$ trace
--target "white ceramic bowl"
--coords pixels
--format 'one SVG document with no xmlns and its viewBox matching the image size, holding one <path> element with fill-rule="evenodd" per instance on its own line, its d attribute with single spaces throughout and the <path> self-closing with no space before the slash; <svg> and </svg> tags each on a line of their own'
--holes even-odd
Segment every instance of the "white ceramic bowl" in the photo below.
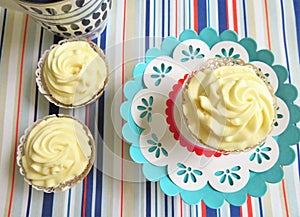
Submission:
<svg viewBox="0 0 300 217">
<path fill-rule="evenodd" d="M 96 37 L 105 29 L 107 22 L 108 17 L 112 4 L 112 0 L 62 0 L 52 3 L 36 3 L 32 1 L 31 2 L 24 0 L 15 0 L 25 11 L 27 13 L 43 26 L 43 27 L 61 37 L 82 37 L 92 39 Z"/>
</svg>

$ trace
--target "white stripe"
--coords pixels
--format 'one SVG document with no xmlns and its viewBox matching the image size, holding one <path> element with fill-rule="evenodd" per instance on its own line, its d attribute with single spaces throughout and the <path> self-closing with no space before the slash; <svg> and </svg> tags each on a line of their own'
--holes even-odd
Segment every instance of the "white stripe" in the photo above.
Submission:
<svg viewBox="0 0 300 217">
<path fill-rule="evenodd" d="M 228 21 L 228 25 L 229 29 L 234 30 L 234 22 L 233 9 L 233 5 L 232 0 L 227 0 L 228 4 L 227 12 L 228 14 L 228 19 L 227 17 Z"/>
<path fill-rule="evenodd" d="M 223 206 L 220 207 L 220 216 L 223 217 L 230 216 L 230 207 L 229 203 L 225 201 L 223 205 Z"/>
<path fill-rule="evenodd" d="M 261 2 L 255 2 L 254 7 L 255 13 L 255 17 L 254 17 L 256 26 L 255 24 L 256 37 L 255 39 L 258 45 L 258 48 L 263 49 L 263 48 L 267 48 L 268 45 L 267 40 L 266 28 L 265 17 L 265 12 L 262 0 Z"/>
<path fill-rule="evenodd" d="M 270 193 L 271 202 L 272 206 L 272 213 L 276 213 L 276 216 L 279 217 L 283 217 L 283 213 L 284 207 L 282 207 L 281 197 L 282 195 L 280 193 L 280 183 L 276 184 L 270 184 L 268 185 Z"/>
<path fill-rule="evenodd" d="M 210 27 L 215 28 L 217 32 L 219 28 L 219 26 L 218 7 L 218 0 L 211 0 L 210 3 Z"/>
<path fill-rule="evenodd" d="M 174 0 L 174 3 L 169 2 L 171 3 L 169 5 L 170 21 L 170 35 L 174 36 L 175 38 L 176 34 L 175 22 L 176 14 L 176 5 Z"/>
<path fill-rule="evenodd" d="M 241 37 L 245 37 L 245 33 L 244 18 L 245 14 L 243 10 L 243 1 L 238 1 L 236 2 L 237 6 L 237 11 L 238 27 L 238 35 Z"/>
<path fill-rule="evenodd" d="M 11 180 L 10 172 L 13 172 L 8 168 L 12 168 L 12 164 L 15 159 L 13 159 L 14 153 L 15 129 L 14 125 L 16 116 L 15 117 L 16 111 L 11 109 L 16 107 L 17 101 L 17 90 L 19 86 L 18 78 L 19 74 L 19 65 L 15 62 L 19 63 L 19 59 L 14 58 L 17 56 L 15 52 L 21 52 L 21 43 L 17 43 L 13 44 L 5 40 L 3 44 L 7 44 L 11 45 L 8 49 L 9 53 L 4 56 L 8 56 L 7 77 L 7 81 L 1 81 L 9 84 L 6 92 L 5 99 L 1 99 L 1 102 L 5 102 L 4 107 L 4 116 L 3 123 L 4 123 L 2 131 L 3 138 L 1 138 L 1 148 L 0 169 L 1 185 L 6 187 L 3 187 L 0 196 L 0 201 L 4 201 L 0 205 L 0 216 L 4 216 L 5 210 L 5 206 L 8 205 L 10 194 L 8 186 L 10 186 Z M 23 25 L 24 17 L 17 17 L 20 19 L 14 19 L 9 12 L 8 14 L 8 18 L 5 25 L 12 27 L 12 38 L 9 40 L 20 42 L 22 41 L 23 32 L 21 31 L 24 29 L 19 27 Z M 3 53 L 6 50 L 4 45 Z M 1 61 L 5 62 L 5 59 Z M 7 203 L 4 203 L 5 200 Z"/>
</svg>

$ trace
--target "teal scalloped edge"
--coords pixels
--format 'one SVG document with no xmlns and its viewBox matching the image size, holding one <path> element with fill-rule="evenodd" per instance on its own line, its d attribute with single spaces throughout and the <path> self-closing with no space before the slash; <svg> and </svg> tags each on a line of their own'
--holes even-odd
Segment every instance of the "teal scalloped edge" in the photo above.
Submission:
<svg viewBox="0 0 300 217">
<path fill-rule="evenodd" d="M 288 77 L 288 72 L 286 68 L 280 65 L 274 65 L 274 56 L 272 52 L 265 49 L 261 50 L 257 50 L 257 44 L 255 40 L 251 38 L 245 38 L 238 40 L 237 34 L 231 30 L 226 30 L 219 35 L 213 28 L 205 28 L 198 34 L 192 30 L 186 30 L 181 33 L 178 39 L 170 36 L 164 39 L 160 48 L 152 48 L 147 51 L 145 63 L 141 63 L 137 64 L 133 71 L 133 80 L 126 83 L 124 89 L 124 93 L 127 100 L 121 106 L 120 110 L 122 118 L 126 121 L 122 131 L 124 137 L 131 145 L 130 150 L 130 154 L 133 160 L 137 163 L 143 164 L 143 173 L 147 179 L 154 182 L 158 181 L 162 190 L 166 195 L 173 196 L 179 194 L 185 203 L 192 205 L 197 205 L 202 199 L 205 204 L 211 208 L 220 208 L 225 201 L 233 205 L 239 206 L 245 203 L 247 196 L 260 197 L 266 193 L 267 189 L 266 183 L 277 183 L 281 181 L 284 175 L 282 167 L 292 164 L 295 159 L 295 153 L 291 146 L 300 142 L 300 130 L 296 125 L 300 120 L 300 107 L 294 104 L 294 102 L 298 96 L 298 91 L 293 85 L 285 83 Z M 249 181 L 245 187 L 237 192 L 229 193 L 225 193 L 214 190 L 209 184 L 197 191 L 188 191 L 181 188 L 176 185 L 169 179 L 166 167 L 161 167 L 153 165 L 145 159 L 139 147 L 139 137 L 142 131 L 133 121 L 130 111 L 130 106 L 135 95 L 144 88 L 143 79 L 143 73 L 148 64 L 154 59 L 160 56 L 172 56 L 173 51 L 179 43 L 191 39 L 199 39 L 205 42 L 210 48 L 220 41 L 230 41 L 237 42 L 247 50 L 249 57 L 249 61 L 261 61 L 273 68 L 278 78 L 278 89 L 275 94 L 285 102 L 290 112 L 290 120 L 287 129 L 280 135 L 276 137 L 280 152 L 278 160 L 272 168 L 262 173 L 257 173 L 251 172 Z"/>
</svg>

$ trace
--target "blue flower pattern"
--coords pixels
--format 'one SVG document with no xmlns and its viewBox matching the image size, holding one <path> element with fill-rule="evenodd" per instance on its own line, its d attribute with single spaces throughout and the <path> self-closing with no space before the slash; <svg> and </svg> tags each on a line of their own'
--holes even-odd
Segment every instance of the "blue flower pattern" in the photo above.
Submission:
<svg viewBox="0 0 300 217">
<path fill-rule="evenodd" d="M 277 120 L 282 119 L 283 118 L 283 114 L 279 113 L 277 113 L 277 119 L 274 124 L 274 125 L 276 128 L 279 124 Z M 279 109 L 279 107 L 277 107 L 277 112 Z"/>
<path fill-rule="evenodd" d="M 140 118 L 142 118 L 147 117 L 147 121 L 150 122 L 151 122 L 152 118 L 152 107 L 153 103 L 154 99 L 153 101 L 153 96 L 150 96 L 148 100 L 148 101 L 144 98 L 141 99 L 141 101 L 143 105 L 136 106 L 138 107 L 136 108 L 140 111 L 142 111 L 141 115 L 140 113 Z"/>
<path fill-rule="evenodd" d="M 256 148 L 254 153 L 250 155 L 249 159 L 250 161 L 254 161 L 256 159 L 258 164 L 260 164 L 264 161 L 262 160 L 270 160 L 270 155 L 269 157 L 268 152 L 270 152 L 272 150 L 271 147 L 264 147 L 265 143 L 262 144 L 258 147 Z"/>
<path fill-rule="evenodd" d="M 220 183 L 222 183 L 222 184 L 226 182 L 226 180 L 229 184 L 229 185 L 233 186 L 234 182 L 234 180 L 238 180 L 241 179 L 240 175 L 238 173 L 239 170 L 241 169 L 240 166 L 237 166 L 233 167 L 231 169 L 227 169 L 223 171 L 218 171 L 214 174 L 217 176 L 220 176 Z"/>
<path fill-rule="evenodd" d="M 155 73 L 151 75 L 151 78 L 155 79 L 155 86 L 159 86 L 162 80 L 163 79 L 164 79 L 167 74 L 171 72 L 172 68 L 172 66 L 170 66 L 166 67 L 166 66 L 163 62 L 160 67 L 159 69 L 157 66 L 152 67 L 154 68 L 153 69 Z"/>
<path fill-rule="evenodd" d="M 182 53 L 185 57 L 181 59 L 181 62 L 186 62 L 190 60 L 199 59 L 204 58 L 205 55 L 200 53 L 200 48 L 196 48 L 195 51 L 192 45 L 189 45 L 189 47 L 188 51 L 184 50 L 182 50 Z"/>
<path fill-rule="evenodd" d="M 196 183 L 197 181 L 197 176 L 201 176 L 202 174 L 202 172 L 201 171 L 197 169 L 193 169 L 190 167 L 183 165 L 185 164 L 179 163 L 177 165 L 180 169 L 177 173 L 177 175 L 181 176 L 185 176 L 183 178 L 183 182 L 186 183 L 190 180 L 191 178 L 192 182 Z"/>
<path fill-rule="evenodd" d="M 168 156 L 168 153 L 165 148 L 161 147 L 163 146 L 161 142 L 159 142 L 157 135 L 153 133 L 152 136 L 151 134 L 152 139 L 147 140 L 147 143 L 152 146 L 147 150 L 151 153 L 155 152 L 155 157 L 158 158 L 159 158 L 161 153 L 166 157 Z"/>
<path fill-rule="evenodd" d="M 220 58 L 225 57 L 229 57 L 233 59 L 236 59 L 240 57 L 240 54 L 234 54 L 234 48 L 232 47 L 230 48 L 229 49 L 227 53 L 227 50 L 224 48 L 222 48 L 221 51 L 222 54 L 220 56 L 219 54 L 215 55 L 215 57 Z"/>
</svg>

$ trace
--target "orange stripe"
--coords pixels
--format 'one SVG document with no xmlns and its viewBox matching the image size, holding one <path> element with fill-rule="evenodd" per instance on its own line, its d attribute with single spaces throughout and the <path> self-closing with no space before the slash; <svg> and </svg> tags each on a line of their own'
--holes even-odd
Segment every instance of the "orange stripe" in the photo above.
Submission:
<svg viewBox="0 0 300 217">
<path fill-rule="evenodd" d="M 286 188 L 285 184 L 285 180 L 283 178 L 282 182 L 282 186 L 284 199 L 284 203 L 285 207 L 286 217 L 289 217 L 289 211 L 287 199 Z"/>
<path fill-rule="evenodd" d="M 25 20 L 25 24 L 23 37 L 22 50 L 21 57 L 20 76 L 18 92 L 18 101 L 16 123 L 16 130 L 14 148 L 13 168 L 12 173 L 11 189 L 10 196 L 8 211 L 8 215 L 6 216 L 11 216 L 11 212 L 13 200 L 14 192 L 15 179 L 16 165 L 16 160 L 17 148 L 19 140 L 19 123 L 20 119 L 21 103 L 22 86 L 23 74 L 24 61 L 25 53 L 26 40 L 27 36 L 28 20 L 28 15 L 26 15 Z"/>
<path fill-rule="evenodd" d="M 182 198 L 180 198 L 180 216 L 183 217 L 183 205 Z"/>
<path fill-rule="evenodd" d="M 125 74 L 125 46 L 124 41 L 125 43 L 126 25 L 126 10 L 127 4 L 126 0 L 124 0 L 124 7 L 123 24 L 122 49 L 122 101 L 123 103 L 125 99 L 124 92 Z M 121 191 L 120 210 L 120 217 L 122 217 L 124 214 L 124 208 L 123 210 L 124 202 L 124 152 L 125 142 L 123 136 L 122 139 L 121 146 L 122 144 L 121 151 L 121 155 L 122 159 L 121 166 Z M 122 127 L 123 127 L 125 123 L 124 119 L 122 119 Z"/>
<path fill-rule="evenodd" d="M 202 200 L 201 202 L 201 207 L 202 213 L 202 217 L 206 217 L 206 206 L 204 202 Z"/>
<path fill-rule="evenodd" d="M 198 34 L 198 0 L 194 0 L 194 29 Z"/>
<path fill-rule="evenodd" d="M 233 12 L 234 26 L 234 30 L 237 34 L 238 32 L 238 22 L 237 13 L 237 9 L 236 0 L 234 0 L 232 1 L 233 7 Z"/>
<path fill-rule="evenodd" d="M 253 216 L 252 205 L 251 196 L 249 195 L 247 195 L 247 205 L 248 217 L 252 217 Z"/>
<path fill-rule="evenodd" d="M 264 0 L 265 7 L 266 21 L 267 34 L 268 42 L 268 47 L 270 51 L 271 49 L 271 43 L 270 28 L 269 18 L 268 5 L 268 1 L 266 0 Z"/>
</svg>

